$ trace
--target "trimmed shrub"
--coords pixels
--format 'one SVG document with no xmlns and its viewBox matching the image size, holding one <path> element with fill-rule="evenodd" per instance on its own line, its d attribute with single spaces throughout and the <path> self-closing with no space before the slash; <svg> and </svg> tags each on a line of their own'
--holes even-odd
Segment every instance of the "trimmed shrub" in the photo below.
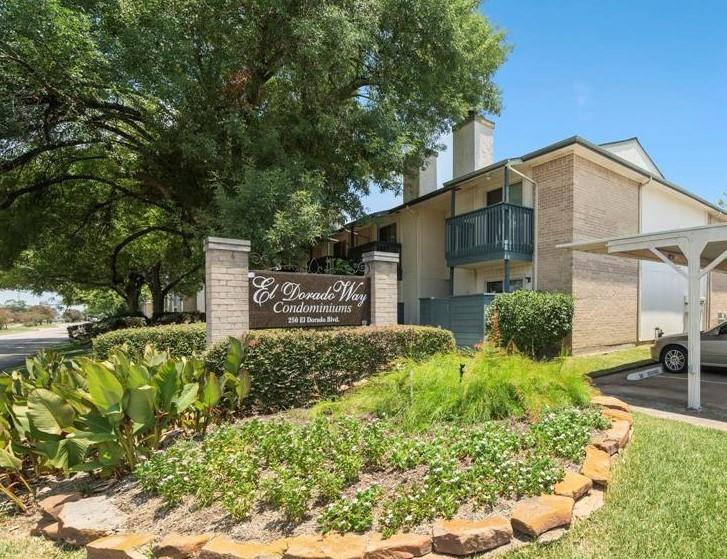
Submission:
<svg viewBox="0 0 727 559">
<path fill-rule="evenodd" d="M 92 340 L 92 346 L 95 357 L 102 359 L 107 357 L 113 348 L 126 344 L 131 355 L 140 355 L 148 343 L 159 350 L 166 351 L 173 357 L 182 357 L 204 352 L 206 348 L 206 323 L 195 323 L 193 324 L 156 326 L 150 327 L 121 329 L 99 335 Z"/>
<path fill-rule="evenodd" d="M 147 326 L 149 323 L 148 319 L 143 316 L 125 316 L 108 318 L 95 322 L 87 322 L 67 327 L 68 335 L 72 341 L 86 342 L 95 337 L 108 332 L 120 329 L 139 328 Z"/>
<path fill-rule="evenodd" d="M 416 326 L 265 330 L 252 331 L 247 338 L 248 345 L 243 365 L 250 373 L 252 381 L 251 392 L 247 402 L 257 410 L 272 411 L 305 405 L 322 398 L 333 396 L 345 388 L 383 369 L 399 358 L 424 359 L 437 353 L 454 351 L 455 343 L 451 332 L 437 328 Z M 126 343 L 132 355 L 142 351 L 147 343 L 178 357 L 205 350 L 205 324 L 191 324 L 115 331 L 98 337 L 92 342 L 96 356 L 102 359 L 114 347 Z M 229 340 L 214 345 L 205 355 L 208 369 L 220 372 L 224 370 L 224 361 L 228 351 Z"/>
<path fill-rule="evenodd" d="M 496 345 L 506 348 L 513 348 L 520 352 L 535 358 L 551 357 L 560 353 L 564 339 L 571 333 L 574 309 L 574 302 L 572 296 L 562 293 L 556 293 L 522 290 L 496 296 L 488 308 L 487 315 L 488 338 Z"/>
<path fill-rule="evenodd" d="M 120 329 L 177 324 L 188 324 L 204 322 L 205 318 L 205 313 L 194 311 L 192 312 L 175 312 L 165 313 L 157 317 L 149 319 L 142 315 L 138 316 L 127 316 L 111 317 L 95 322 L 88 322 L 68 327 L 69 338 L 75 341 L 80 341 L 85 342 L 103 334 Z"/>
<path fill-rule="evenodd" d="M 454 351 L 455 343 L 451 332 L 437 328 L 414 326 L 394 326 L 390 327 L 375 327 L 291 330 L 268 330 L 252 331 L 248 341 L 249 346 L 244 365 L 250 372 L 252 380 L 249 402 L 261 410 L 270 411 L 302 406 L 323 398 L 332 396 L 355 383 L 383 369 L 399 358 L 424 359 L 437 353 Z M 210 370 L 221 370 L 228 351 L 228 342 L 221 342 L 209 350 L 206 360 Z"/>
</svg>

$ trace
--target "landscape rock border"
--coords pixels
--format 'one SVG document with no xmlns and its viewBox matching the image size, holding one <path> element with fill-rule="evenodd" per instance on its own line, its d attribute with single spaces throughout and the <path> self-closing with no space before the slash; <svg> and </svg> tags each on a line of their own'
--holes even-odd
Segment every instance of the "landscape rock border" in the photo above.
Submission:
<svg viewBox="0 0 727 559">
<path fill-rule="evenodd" d="M 344 534 L 310 535 L 279 539 L 273 542 L 239 541 L 209 534 L 186 535 L 168 534 L 155 544 L 153 535 L 138 533 L 124 533 L 119 530 L 121 513 L 108 499 L 100 496 L 82 500 L 78 494 L 56 495 L 46 498 L 38 504 L 45 515 L 30 533 L 74 545 L 85 545 L 88 559 L 140 559 L 148 556 L 150 549 L 158 559 L 394 559 L 437 559 L 475 555 L 493 557 L 536 541 L 545 542 L 555 541 L 564 535 L 574 520 L 584 519 L 602 506 L 613 463 L 629 443 L 633 433 L 633 418 L 628 404 L 610 396 L 595 396 L 591 402 L 602 409 L 603 417 L 612 423 L 610 428 L 595 435 L 586 449 L 586 456 L 579 473 L 568 471 L 564 479 L 554 487 L 554 493 L 520 500 L 514 505 L 510 519 L 499 515 L 480 520 L 443 520 L 435 523 L 430 534 L 400 533 L 386 539 L 375 533 L 366 535 Z M 94 509 L 90 515 L 86 505 Z"/>
</svg>

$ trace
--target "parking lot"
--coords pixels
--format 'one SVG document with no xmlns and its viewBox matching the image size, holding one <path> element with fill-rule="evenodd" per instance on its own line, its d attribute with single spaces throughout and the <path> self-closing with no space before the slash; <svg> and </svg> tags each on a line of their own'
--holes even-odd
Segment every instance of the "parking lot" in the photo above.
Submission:
<svg viewBox="0 0 727 559">
<path fill-rule="evenodd" d="M 687 395 L 687 374 L 662 373 L 657 376 L 635 381 L 628 380 L 627 376 L 635 371 L 643 370 L 643 368 L 604 376 L 594 379 L 594 384 L 605 394 L 619 398 L 633 405 L 669 412 L 692 415 L 707 419 L 727 421 L 727 369 L 715 369 L 703 370 L 701 376 L 701 387 L 702 411 L 697 414 L 686 409 Z"/>
</svg>

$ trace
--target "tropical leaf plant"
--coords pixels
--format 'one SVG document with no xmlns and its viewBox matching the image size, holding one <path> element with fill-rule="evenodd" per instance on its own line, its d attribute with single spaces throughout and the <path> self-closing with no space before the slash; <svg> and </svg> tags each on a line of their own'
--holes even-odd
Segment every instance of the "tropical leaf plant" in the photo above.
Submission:
<svg viewBox="0 0 727 559">
<path fill-rule="evenodd" d="M 117 348 L 103 361 L 86 358 L 66 362 L 49 352 L 28 360 L 25 374 L 16 371 L 0 374 L 0 471 L 5 477 L 14 476 L 25 484 L 24 470 L 37 474 L 46 471 L 96 471 L 103 475 L 119 474 L 129 471 L 159 448 L 169 433 L 180 429 L 191 433 L 204 434 L 220 405 L 238 411 L 250 389 L 250 374 L 242 367 L 246 341 L 231 340 L 224 373 L 220 376 L 206 369 L 203 361 L 196 357 L 171 358 L 169 354 L 147 346 L 140 358 L 131 358 L 125 347 Z M 22 501 L 0 480 L 0 490 L 22 509 Z"/>
</svg>

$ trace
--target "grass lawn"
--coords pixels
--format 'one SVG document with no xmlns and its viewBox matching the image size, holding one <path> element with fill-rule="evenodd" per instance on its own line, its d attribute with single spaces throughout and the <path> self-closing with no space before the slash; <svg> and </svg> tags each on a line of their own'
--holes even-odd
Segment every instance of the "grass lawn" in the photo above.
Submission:
<svg viewBox="0 0 727 559">
<path fill-rule="evenodd" d="M 53 328 L 63 324 L 61 323 L 57 323 L 53 324 L 47 324 L 31 326 L 17 325 L 10 325 L 6 328 L 0 329 L 0 336 L 40 330 Z"/>
<path fill-rule="evenodd" d="M 727 477 L 724 473 L 727 460 L 727 433 L 636 414 L 634 439 L 614 474 L 613 483 L 607 495 L 607 505 L 588 520 L 578 525 L 562 540 L 551 545 L 534 546 L 513 555 L 513 559 L 608 559 L 617 558 L 702 559 L 727 557 L 727 538 L 724 533 L 727 522 Z"/>
<path fill-rule="evenodd" d="M 50 542 L 40 538 L 20 537 L 22 536 L 15 537 L 11 534 L 6 533 L 4 523 L 0 522 L 0 529 L 3 533 L 0 537 L 0 559 L 85 559 L 86 555 L 85 550 L 71 550 L 62 548 Z"/>
<path fill-rule="evenodd" d="M 564 358 L 564 368 L 574 370 L 582 374 L 587 374 L 594 377 L 615 372 L 626 367 L 636 366 L 644 363 L 651 362 L 650 349 L 650 345 L 643 345 L 635 347 L 604 353 L 571 357 Z"/>
</svg>

